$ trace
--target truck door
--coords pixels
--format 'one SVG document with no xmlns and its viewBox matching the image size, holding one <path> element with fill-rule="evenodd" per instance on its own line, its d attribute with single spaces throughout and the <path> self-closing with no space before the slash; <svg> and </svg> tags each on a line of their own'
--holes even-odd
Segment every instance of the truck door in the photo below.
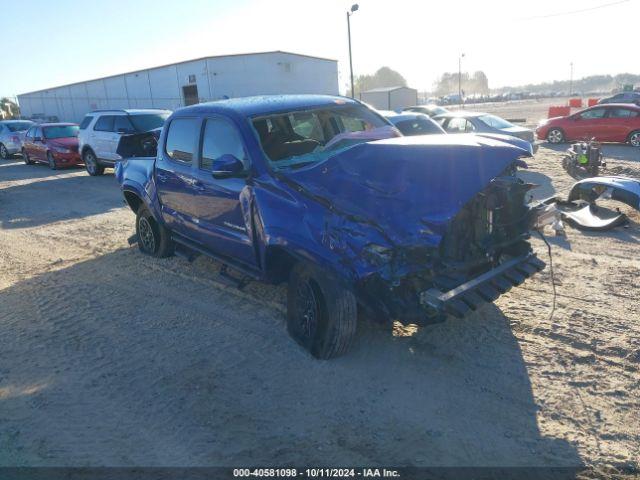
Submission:
<svg viewBox="0 0 640 480">
<path fill-rule="evenodd" d="M 196 239 L 218 253 L 238 260 L 251 267 L 256 267 L 255 252 L 250 232 L 245 223 L 245 217 L 240 200 L 241 191 L 247 187 L 245 177 L 217 179 L 212 176 L 212 166 L 214 161 L 223 155 L 230 154 L 241 160 L 245 167 L 245 171 L 249 171 L 250 160 L 239 130 L 230 119 L 220 116 L 205 119 L 202 131 L 196 181 L 192 186 L 192 199 L 191 204 L 194 216 L 197 220 L 193 226 Z"/>
<path fill-rule="evenodd" d="M 154 172 L 158 198 L 161 206 L 161 212 L 164 221 L 170 229 L 185 236 L 192 237 L 192 226 L 197 220 L 194 216 L 194 210 L 192 204 L 194 191 L 193 187 L 196 181 L 194 173 L 196 166 L 194 165 L 200 131 L 201 119 L 193 117 L 173 118 L 167 127 L 166 138 L 163 149 L 160 142 Z"/>
</svg>

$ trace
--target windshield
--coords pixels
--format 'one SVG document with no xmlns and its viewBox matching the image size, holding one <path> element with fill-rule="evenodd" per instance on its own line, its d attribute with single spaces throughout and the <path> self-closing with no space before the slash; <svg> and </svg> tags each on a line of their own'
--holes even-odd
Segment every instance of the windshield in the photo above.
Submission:
<svg viewBox="0 0 640 480">
<path fill-rule="evenodd" d="M 441 134 L 446 132 L 435 122 L 427 118 L 418 117 L 418 118 L 394 122 L 396 127 L 398 128 L 403 135 L 410 136 L 429 134 Z"/>
<path fill-rule="evenodd" d="M 272 167 L 276 169 L 297 167 L 323 161 L 337 152 L 350 148 L 357 144 L 369 141 L 399 136 L 398 131 L 371 110 L 361 105 L 344 105 L 346 106 L 324 107 L 315 109 L 276 114 L 254 118 L 252 122 L 257 133 L 263 150 L 268 158 Z"/>
<path fill-rule="evenodd" d="M 129 115 L 130 120 L 137 132 L 144 132 L 156 129 L 161 127 L 164 125 L 164 121 L 168 118 L 169 114 L 168 112 L 161 112 L 163 113 L 143 114 Z"/>
<path fill-rule="evenodd" d="M 480 121 L 489 126 L 495 128 L 500 129 L 504 129 L 514 127 L 513 124 L 501 118 L 490 114 L 486 114 L 488 115 L 483 115 L 478 117 Z"/>
<path fill-rule="evenodd" d="M 9 130 L 9 131 L 13 132 L 24 131 L 28 130 L 33 124 L 33 122 L 25 121 L 23 122 L 14 122 L 8 123 L 6 124 Z"/>
<path fill-rule="evenodd" d="M 44 137 L 48 139 L 69 138 L 78 136 L 79 128 L 77 125 L 63 125 L 59 126 L 55 126 L 43 127 L 43 131 Z"/>
</svg>

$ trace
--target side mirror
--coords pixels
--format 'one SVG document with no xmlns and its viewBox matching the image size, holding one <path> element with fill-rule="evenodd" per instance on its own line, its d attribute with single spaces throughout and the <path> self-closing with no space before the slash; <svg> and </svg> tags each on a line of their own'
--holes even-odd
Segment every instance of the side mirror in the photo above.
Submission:
<svg viewBox="0 0 640 480">
<path fill-rule="evenodd" d="M 212 168 L 212 176 L 217 179 L 237 177 L 243 176 L 245 172 L 244 164 L 238 158 L 231 154 L 224 154 L 213 161 Z"/>
</svg>

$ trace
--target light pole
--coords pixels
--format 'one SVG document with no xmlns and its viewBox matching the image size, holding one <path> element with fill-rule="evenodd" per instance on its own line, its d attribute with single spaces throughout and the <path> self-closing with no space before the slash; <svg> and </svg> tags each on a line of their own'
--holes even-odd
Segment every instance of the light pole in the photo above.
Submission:
<svg viewBox="0 0 640 480">
<path fill-rule="evenodd" d="M 569 96 L 572 96 L 572 92 L 573 76 L 573 62 L 570 62 L 570 81 L 569 92 Z"/>
<path fill-rule="evenodd" d="M 350 70 L 351 90 L 351 95 L 354 99 L 354 81 L 353 77 L 352 54 L 351 42 L 350 25 L 350 17 L 353 13 L 357 11 L 359 7 L 358 4 L 353 4 L 349 12 L 348 10 L 347 13 L 348 35 L 349 55 Z"/>
<path fill-rule="evenodd" d="M 459 78 L 458 76 L 459 82 L 459 90 L 458 88 L 459 100 L 460 104 L 462 104 L 461 76 L 461 59 L 466 55 L 463 53 L 459 55 Z"/>
</svg>

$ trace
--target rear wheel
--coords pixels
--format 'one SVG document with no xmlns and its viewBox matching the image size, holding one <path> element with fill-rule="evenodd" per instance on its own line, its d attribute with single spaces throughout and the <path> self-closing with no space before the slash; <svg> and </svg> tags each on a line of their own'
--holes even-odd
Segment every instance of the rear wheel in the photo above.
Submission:
<svg viewBox="0 0 640 480">
<path fill-rule="evenodd" d="M 9 158 L 9 153 L 7 149 L 4 144 L 0 143 L 0 158 L 4 160 L 5 160 Z"/>
<path fill-rule="evenodd" d="M 22 149 L 22 153 L 23 159 L 26 165 L 30 165 L 34 163 L 33 162 L 30 158 L 26 150 L 24 149 Z"/>
<path fill-rule="evenodd" d="M 149 211 L 145 206 L 141 206 L 138 210 L 136 216 L 136 233 L 138 242 L 138 246 L 141 252 L 159 258 L 167 257 L 173 254 L 174 250 L 174 245 L 171 239 L 170 231 L 162 225 L 158 224 Z"/>
<path fill-rule="evenodd" d="M 47 159 L 49 167 L 53 170 L 57 170 L 57 166 L 54 158 L 51 152 L 47 152 Z"/>
<path fill-rule="evenodd" d="M 562 130 L 555 128 L 549 131 L 547 135 L 547 139 L 549 143 L 556 144 L 562 143 L 564 140 L 564 134 Z"/>
<path fill-rule="evenodd" d="M 631 145 L 635 147 L 640 147 L 640 130 L 635 130 L 637 131 L 634 131 L 629 135 L 628 140 Z"/>
<path fill-rule="evenodd" d="M 315 357 L 321 359 L 329 359 L 344 354 L 349 348 L 355 335 L 357 322 L 357 304 L 354 294 L 330 276 L 312 266 L 299 262 L 291 271 L 288 287 L 287 302 L 287 330 L 292 337 Z"/>
<path fill-rule="evenodd" d="M 104 167 L 98 164 L 97 158 L 92 150 L 88 150 L 84 152 L 83 158 L 87 172 L 92 176 L 96 176 L 104 174 Z"/>
</svg>

